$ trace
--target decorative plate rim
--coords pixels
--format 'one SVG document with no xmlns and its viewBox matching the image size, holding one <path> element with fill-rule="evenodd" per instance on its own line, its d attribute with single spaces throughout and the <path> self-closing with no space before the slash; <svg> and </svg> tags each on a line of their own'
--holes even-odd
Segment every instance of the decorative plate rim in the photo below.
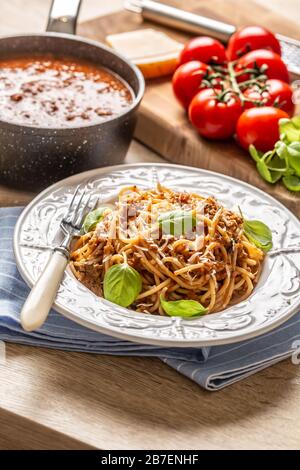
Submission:
<svg viewBox="0 0 300 470">
<path fill-rule="evenodd" d="M 90 329 L 125 340 L 165 347 L 203 347 L 234 343 L 255 337 L 274 329 L 286 321 L 296 313 L 300 306 L 300 280 L 295 288 L 294 281 L 300 273 L 300 252 L 293 256 L 297 258 L 297 266 L 286 254 L 275 257 L 268 276 L 266 283 L 276 267 L 276 259 L 280 259 L 284 265 L 284 269 L 297 274 L 288 279 L 294 290 L 284 292 L 282 307 L 276 309 L 270 306 L 267 320 L 255 325 L 261 313 L 249 310 L 250 306 L 254 309 L 258 293 L 263 290 L 256 288 L 250 298 L 243 302 L 218 313 L 192 320 L 185 320 L 180 318 L 138 314 L 132 310 L 125 309 L 96 296 L 92 293 L 67 272 L 60 288 L 54 307 L 59 312 L 68 318 Z M 24 230 L 24 225 L 35 209 L 40 203 L 60 189 L 66 194 L 67 189 L 83 181 L 92 184 L 105 175 L 107 179 L 117 172 L 124 174 L 130 170 L 143 171 L 143 169 L 168 170 L 184 174 L 190 172 L 199 177 L 215 179 L 228 183 L 228 188 L 241 187 L 245 190 L 244 196 L 258 195 L 261 205 L 265 200 L 266 207 L 274 212 L 283 211 L 286 217 L 286 224 L 295 225 L 299 230 L 299 238 L 296 243 L 300 243 L 300 222 L 295 215 L 280 202 L 265 192 L 247 183 L 225 175 L 207 170 L 181 165 L 177 165 L 166 163 L 148 163 L 135 163 L 104 167 L 73 175 L 56 183 L 42 191 L 26 206 L 19 218 L 15 227 L 13 245 L 16 260 L 19 271 L 26 283 L 31 287 L 35 281 L 33 274 L 28 272 L 27 264 L 34 259 L 32 253 L 33 249 L 28 248 L 28 255 L 20 243 L 20 238 Z M 95 304 L 97 311 L 92 307 L 84 313 L 77 313 L 74 306 L 70 308 L 64 297 L 70 290 L 77 293 L 71 301 L 79 302 L 79 296 L 85 296 L 91 304 Z M 45 251 L 34 250 L 34 254 L 38 253 L 44 258 L 44 262 L 36 261 L 38 267 L 45 264 Z M 268 299 L 274 304 L 274 296 L 281 295 L 281 291 L 277 293 L 275 288 L 275 294 Z"/>
</svg>

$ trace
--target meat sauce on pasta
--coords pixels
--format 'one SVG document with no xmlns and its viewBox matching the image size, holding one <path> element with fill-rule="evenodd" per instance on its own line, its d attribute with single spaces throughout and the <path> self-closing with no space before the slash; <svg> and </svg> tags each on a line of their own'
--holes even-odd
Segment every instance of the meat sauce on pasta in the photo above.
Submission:
<svg viewBox="0 0 300 470">
<path fill-rule="evenodd" d="M 161 300 L 163 296 L 167 301 L 192 300 L 199 302 L 210 313 L 220 311 L 231 305 L 242 301 L 250 295 L 260 275 L 264 252 L 247 238 L 244 231 L 242 216 L 224 207 L 212 197 L 203 197 L 197 194 L 174 191 L 158 184 L 156 188 L 149 190 L 141 189 L 135 186 L 123 188 L 119 194 L 119 199 L 113 206 L 104 209 L 101 219 L 96 226 L 75 241 L 71 255 L 71 268 L 77 279 L 97 295 L 104 296 L 103 283 L 106 274 L 113 265 L 125 262 L 139 273 L 142 283 L 142 289 L 130 307 L 138 312 L 165 315 Z M 183 222 L 188 226 L 184 231 Z"/>
</svg>

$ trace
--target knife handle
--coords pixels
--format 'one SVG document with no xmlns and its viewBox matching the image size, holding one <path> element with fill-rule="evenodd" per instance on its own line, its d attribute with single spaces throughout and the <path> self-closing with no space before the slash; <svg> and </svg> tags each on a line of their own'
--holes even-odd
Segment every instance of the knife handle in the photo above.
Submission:
<svg viewBox="0 0 300 470">
<path fill-rule="evenodd" d="M 203 35 L 210 35 L 224 42 L 228 41 L 230 37 L 236 30 L 235 26 L 215 20 L 193 13 L 189 12 L 150 0 L 127 0 L 125 3 L 125 8 L 136 13 L 142 13 L 143 18 L 151 21 L 177 29 L 183 30 L 192 33 Z"/>
<path fill-rule="evenodd" d="M 58 251 L 54 251 L 51 256 L 44 270 L 36 283 L 33 287 L 21 311 L 21 324 L 24 330 L 31 331 L 38 329 L 46 320 L 54 301 L 66 268 L 68 260 L 64 253 Z"/>
</svg>

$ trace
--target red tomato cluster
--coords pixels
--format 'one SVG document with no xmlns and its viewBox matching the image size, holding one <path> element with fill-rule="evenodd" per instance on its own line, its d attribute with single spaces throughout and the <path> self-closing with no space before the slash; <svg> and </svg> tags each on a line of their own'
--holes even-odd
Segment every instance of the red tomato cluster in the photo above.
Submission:
<svg viewBox="0 0 300 470">
<path fill-rule="evenodd" d="M 281 58 L 280 44 L 274 35 L 264 28 L 256 26 L 248 26 L 237 31 L 230 39 L 227 49 L 218 41 L 208 37 L 197 37 L 193 39 L 183 48 L 179 60 L 179 65 L 173 76 L 172 83 L 175 96 L 187 111 L 191 122 L 201 135 L 209 139 L 222 139 L 229 138 L 236 134 L 239 142 L 246 149 L 253 143 L 259 150 L 265 151 L 273 147 L 278 138 L 278 122 L 280 118 L 292 116 L 294 112 L 294 106 L 287 67 Z"/>
</svg>

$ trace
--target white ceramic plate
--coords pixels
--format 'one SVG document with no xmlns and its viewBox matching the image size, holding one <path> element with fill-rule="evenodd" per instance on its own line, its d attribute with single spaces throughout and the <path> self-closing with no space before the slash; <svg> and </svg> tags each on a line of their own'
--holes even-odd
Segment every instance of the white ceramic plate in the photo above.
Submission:
<svg viewBox="0 0 300 470">
<path fill-rule="evenodd" d="M 190 190 L 206 196 L 213 195 L 227 207 L 234 209 L 240 206 L 246 218 L 263 220 L 272 229 L 274 247 L 279 253 L 267 256 L 261 278 L 251 296 L 246 300 L 221 312 L 190 320 L 174 317 L 165 317 L 143 314 L 118 306 L 96 296 L 76 280 L 71 271 L 67 270 L 59 290 L 54 307 L 65 316 L 91 329 L 124 339 L 161 346 L 192 347 L 206 346 L 237 342 L 263 333 L 279 325 L 300 310 L 300 222 L 295 216 L 276 200 L 259 190 L 247 184 L 220 174 L 198 169 L 176 165 L 164 164 L 134 164 L 103 168 L 76 175 L 61 181 L 42 192 L 26 208 L 18 220 L 14 236 L 14 249 L 19 270 L 24 279 L 30 286 L 34 284 L 46 263 L 52 247 L 60 241 L 59 223 L 68 205 L 75 186 L 81 183 L 86 185 L 89 191 L 102 195 L 103 202 L 114 199 L 121 186 L 133 184 L 146 188 L 152 187 L 158 177 L 161 183 L 176 190 Z"/>
</svg>

